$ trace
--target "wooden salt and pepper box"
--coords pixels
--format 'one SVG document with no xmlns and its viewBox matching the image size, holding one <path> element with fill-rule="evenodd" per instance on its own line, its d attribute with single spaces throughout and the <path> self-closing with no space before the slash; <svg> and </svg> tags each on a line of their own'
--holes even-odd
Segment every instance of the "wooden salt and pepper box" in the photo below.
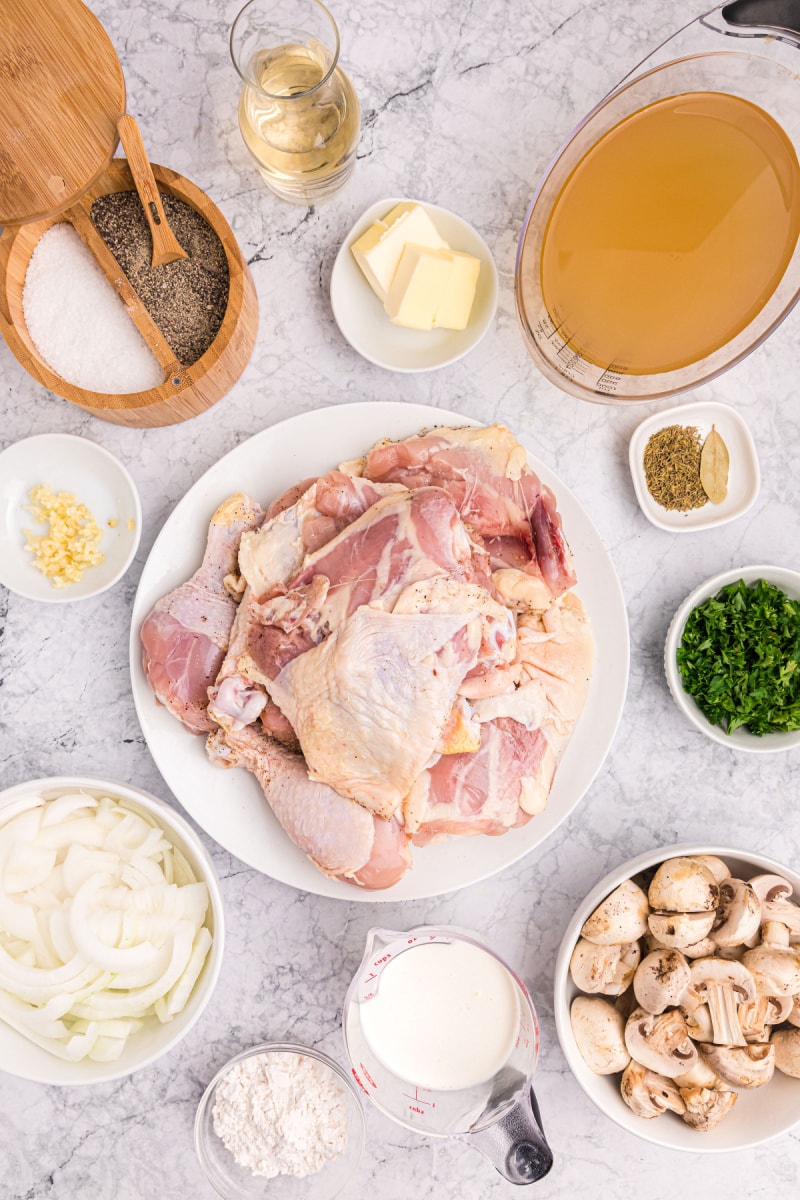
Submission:
<svg viewBox="0 0 800 1200">
<path fill-rule="evenodd" d="M 79 0 L 1 0 L 0 25 L 0 225 L 5 226 L 0 241 L 0 331 L 22 366 L 45 387 L 102 419 L 125 426 L 152 427 L 178 423 L 211 407 L 232 387 L 247 363 L 255 341 L 258 311 L 254 283 L 230 227 L 212 201 L 191 182 L 167 168 L 151 164 L 158 188 L 193 207 L 213 229 L 224 247 L 229 273 L 229 297 L 223 320 L 211 346 L 192 366 L 181 366 L 90 219 L 91 204 L 100 196 L 137 187 L 127 159 L 113 159 L 120 137 L 120 121 L 133 159 L 139 148 L 147 163 L 135 126 L 126 115 L 125 83 L 118 57 L 101 23 Z M 26 328 L 22 302 L 25 274 L 36 244 L 45 231 L 62 220 L 71 223 L 122 300 L 129 315 L 163 369 L 166 381 L 151 390 L 120 395 L 95 392 L 72 385 L 53 372 L 37 351 Z M 157 219 L 145 208 L 153 237 L 154 265 L 174 260 L 180 251 L 161 212 Z"/>
</svg>

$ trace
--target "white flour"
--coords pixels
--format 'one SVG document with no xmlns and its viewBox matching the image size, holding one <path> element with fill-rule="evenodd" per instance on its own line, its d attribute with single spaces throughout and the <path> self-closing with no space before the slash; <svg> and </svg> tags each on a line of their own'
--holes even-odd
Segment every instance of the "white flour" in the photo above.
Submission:
<svg viewBox="0 0 800 1200">
<path fill-rule="evenodd" d="M 249 1168 L 252 1173 L 270 1178 L 280 1174 L 302 1177 L 318 1171 L 325 1163 L 343 1153 L 347 1143 L 347 1114 L 342 1089 L 330 1070 L 316 1059 L 290 1053 L 257 1054 L 235 1065 L 217 1086 L 212 1118 L 215 1131 L 240 1166 Z"/>
</svg>

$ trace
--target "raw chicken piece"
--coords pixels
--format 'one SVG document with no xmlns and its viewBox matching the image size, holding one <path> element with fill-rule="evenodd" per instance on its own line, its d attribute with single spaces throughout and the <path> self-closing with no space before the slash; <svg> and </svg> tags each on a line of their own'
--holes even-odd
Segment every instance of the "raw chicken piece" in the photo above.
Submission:
<svg viewBox="0 0 800 1200">
<path fill-rule="evenodd" d="M 509 669 L 512 684 L 507 691 L 472 701 L 473 718 L 481 723 L 481 745 L 477 753 L 444 756 L 417 780 L 403 806 L 406 826 L 419 846 L 444 834 L 500 833 L 525 821 L 544 808 L 559 759 L 582 710 L 592 669 L 593 641 L 589 624 L 579 598 L 569 592 L 540 616 L 522 615 L 518 620 L 516 657 Z"/>
<path fill-rule="evenodd" d="M 547 754 L 547 742 L 540 730 L 530 732 L 514 720 L 502 719 L 482 725 L 480 747 L 477 752 L 444 756 L 419 778 L 406 799 L 404 806 L 406 828 L 413 836 L 414 844 L 422 846 L 447 835 L 489 834 L 498 835 L 526 822 L 543 804 L 529 810 L 523 806 L 532 790 L 539 796 L 538 779 Z"/>
<path fill-rule="evenodd" d="M 316 645 L 364 604 L 390 611 L 401 592 L 412 583 L 444 577 L 466 582 L 477 572 L 472 560 L 474 548 L 452 502 L 439 488 L 429 488 L 382 497 L 318 552 L 309 555 L 284 592 L 260 605 L 251 605 L 252 620 L 247 647 L 252 662 L 247 673 L 253 678 L 271 680 L 294 658 Z"/>
<path fill-rule="evenodd" d="M 288 744 L 296 744 L 296 739 L 289 723 L 270 702 L 258 672 L 249 670 L 248 642 L 253 621 L 260 621 L 256 608 L 258 599 L 284 589 L 300 569 L 309 552 L 335 536 L 384 495 L 407 491 L 399 485 L 379 485 L 334 471 L 325 476 L 305 483 L 310 484 L 299 497 L 295 488 L 290 489 L 269 507 L 267 519 L 256 532 L 243 534 L 239 550 L 239 568 L 242 573 L 245 590 L 231 631 L 228 651 L 209 692 L 209 712 L 216 723 L 225 728 L 240 729 L 260 717 L 265 728 Z"/>
<path fill-rule="evenodd" d="M 323 873 L 369 889 L 387 888 L 397 882 L 412 864 L 408 836 L 396 820 L 384 821 L 325 785 L 309 780 L 303 759 L 270 740 L 263 732 L 252 726 L 236 732 L 218 730 L 207 739 L 207 752 L 212 762 L 224 766 L 243 766 L 256 776 L 276 817 L 287 834 Z"/>
<path fill-rule="evenodd" d="M 482 636 L 481 620 L 476 613 L 388 613 L 363 605 L 324 641 L 293 659 L 268 686 L 271 695 L 296 731 L 312 779 L 323 781 L 340 793 L 386 818 L 391 817 L 433 754 L 456 698 L 457 690 L 467 670 L 475 663 Z"/>
<path fill-rule="evenodd" d="M 493 570 L 502 572 L 498 584 L 526 608 L 540 609 L 575 584 L 575 575 L 553 494 L 528 467 L 524 450 L 509 431 L 500 425 L 474 429 L 441 429 L 399 442 L 380 444 L 349 469 L 360 470 L 366 478 L 384 482 L 399 482 L 412 489 L 430 484 L 443 488 L 455 503 L 464 522 L 480 534 L 489 553 Z"/>
<path fill-rule="evenodd" d="M 143 649 L 143 668 L 149 684 L 157 699 L 192 732 L 201 733 L 216 728 L 207 711 L 207 688 L 214 682 L 224 657 L 237 606 L 225 584 L 225 578 L 236 571 L 238 546 L 243 532 L 257 528 L 265 514 L 256 502 L 244 494 L 236 494 L 223 502 L 212 516 L 203 561 L 191 579 L 158 601 L 143 623 L 140 633 Z"/>
</svg>

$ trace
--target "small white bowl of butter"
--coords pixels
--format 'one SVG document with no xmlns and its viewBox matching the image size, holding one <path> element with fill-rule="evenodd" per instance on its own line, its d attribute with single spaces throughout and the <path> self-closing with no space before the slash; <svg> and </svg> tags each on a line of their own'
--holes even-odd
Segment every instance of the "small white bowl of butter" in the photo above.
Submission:
<svg viewBox="0 0 800 1200">
<path fill-rule="evenodd" d="M 497 308 L 498 274 L 488 245 L 472 226 L 457 215 L 439 206 L 403 198 L 388 198 L 377 202 L 365 211 L 349 232 L 336 256 L 331 279 L 331 304 L 338 327 L 351 346 L 366 359 L 391 371 L 411 373 L 438 369 L 459 360 L 477 345 L 492 325 Z M 411 328 L 395 323 L 384 305 L 384 295 L 379 295 L 356 260 L 352 248 L 376 223 L 383 222 L 401 205 L 407 214 L 387 240 L 396 239 L 396 256 L 399 261 L 405 244 L 414 245 L 424 222 L 417 222 L 413 210 L 419 208 L 457 260 L 453 270 L 461 270 L 456 293 L 471 291 L 470 257 L 480 263 L 472 301 L 464 329 L 436 327 L 429 329 Z M 418 295 L 434 285 L 438 266 L 435 253 L 421 263 L 415 279 Z M 416 306 L 412 289 L 394 287 L 393 306 L 404 305 L 407 310 Z M 412 284 L 413 271 L 407 270 L 405 284 Z M 409 225 L 409 241 L 399 231 Z M 384 288 L 387 292 L 392 280 L 383 279 Z"/>
<path fill-rule="evenodd" d="M 65 434 L 42 434 L 14 443 L 0 453 L 0 585 L 25 598 L 45 602 L 66 602 L 93 597 L 113 586 L 127 571 L 138 547 L 142 522 L 140 498 L 129 472 L 113 454 L 86 438 Z M 77 526 L 87 534 L 82 549 L 68 533 Z M 33 540 L 52 537 L 51 545 L 38 544 L 39 552 L 28 548 L 28 530 Z M 31 492 L 44 487 L 50 493 L 39 506 Z M 50 512 L 49 520 L 37 521 L 37 513 Z"/>
</svg>

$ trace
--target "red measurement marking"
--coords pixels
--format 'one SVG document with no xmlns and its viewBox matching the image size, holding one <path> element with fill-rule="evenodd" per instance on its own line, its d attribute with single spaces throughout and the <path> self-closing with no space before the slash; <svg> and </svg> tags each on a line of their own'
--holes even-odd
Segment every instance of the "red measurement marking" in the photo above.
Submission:
<svg viewBox="0 0 800 1200">
<path fill-rule="evenodd" d="M 370 972 L 370 974 L 362 978 L 362 983 L 367 983 L 378 977 L 374 972 Z"/>
<path fill-rule="evenodd" d="M 418 939 L 416 937 L 408 939 L 407 940 L 407 945 L 411 945 L 415 943 Z"/>
<path fill-rule="evenodd" d="M 352 1070 L 352 1074 L 358 1085 L 364 1093 L 365 1095 L 369 1095 L 366 1088 L 364 1086 L 355 1069 L 350 1069 Z"/>
<path fill-rule="evenodd" d="M 359 1065 L 365 1077 L 370 1084 L 373 1088 L 377 1088 L 377 1085 L 371 1076 L 369 1072 L 362 1061 Z"/>
<path fill-rule="evenodd" d="M 373 966 L 377 967 L 384 964 L 390 960 L 392 956 L 391 953 L 387 953 L 387 954 L 373 961 Z"/>
<path fill-rule="evenodd" d="M 415 1102 L 418 1105 L 428 1105 L 432 1110 L 436 1106 L 434 1101 L 427 1100 L 419 1095 L 419 1087 L 415 1087 L 415 1092 L 413 1096 L 407 1093 L 401 1093 L 404 1097 Z M 409 1110 L 424 1114 L 424 1109 L 409 1105 Z"/>
</svg>

